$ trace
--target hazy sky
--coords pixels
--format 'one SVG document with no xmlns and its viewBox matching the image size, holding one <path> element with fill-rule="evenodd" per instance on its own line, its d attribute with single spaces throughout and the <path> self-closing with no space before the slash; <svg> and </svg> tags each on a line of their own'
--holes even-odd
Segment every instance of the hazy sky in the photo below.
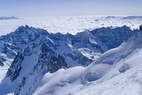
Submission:
<svg viewBox="0 0 142 95">
<path fill-rule="evenodd" d="M 142 0 L 0 0 L 0 16 L 38 16 L 55 15 L 142 15 Z"/>
</svg>

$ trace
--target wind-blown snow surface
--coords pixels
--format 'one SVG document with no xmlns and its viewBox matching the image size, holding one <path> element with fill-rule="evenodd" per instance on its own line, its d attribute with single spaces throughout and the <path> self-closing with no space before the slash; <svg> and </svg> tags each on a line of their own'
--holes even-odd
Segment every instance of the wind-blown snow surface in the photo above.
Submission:
<svg viewBox="0 0 142 95">
<path fill-rule="evenodd" d="M 64 33 L 68 33 L 75 34 L 79 32 L 81 32 L 87 29 L 87 30 L 91 30 L 96 28 L 112 26 L 121 26 L 126 25 L 132 28 L 138 28 L 141 23 L 142 25 L 142 17 L 140 16 L 136 16 L 120 17 L 110 16 L 106 17 L 98 16 L 50 16 L 46 17 L 28 17 L 16 19 L 10 20 L 0 20 L 0 35 L 4 35 L 8 33 L 12 32 L 18 28 L 19 26 L 23 25 L 27 25 L 40 28 L 46 29 L 48 32 L 53 33 L 58 33 L 56 32 Z"/>
<path fill-rule="evenodd" d="M 78 33 L 77 35 L 65 34 L 67 35 L 59 34 L 49 34 L 46 30 L 40 29 L 35 28 L 27 26 L 21 26 L 14 32 L 10 34 L 1 37 L 1 42 L 5 41 L 6 46 L 6 50 L 13 49 L 13 53 L 7 51 L 6 55 L 15 55 L 14 50 L 17 54 L 8 71 L 6 75 L 0 84 L 0 89 L 1 95 L 9 95 L 7 94 L 16 95 L 109 95 L 126 95 L 141 95 L 141 70 L 142 44 L 142 30 L 132 30 L 126 26 L 114 28 L 110 27 L 106 28 L 95 29 L 95 30 Z M 96 56 L 95 53 L 100 53 L 101 55 L 97 56 L 98 58 L 94 60 L 91 56 Z M 18 53 L 17 53 L 17 48 L 24 49 Z M 73 50 L 77 52 L 77 55 L 73 52 Z M 84 62 L 88 63 L 90 64 L 85 65 Z M 5 47 L 0 49 L 5 50 Z M 61 68 L 65 66 L 65 69 Z"/>
<path fill-rule="evenodd" d="M 138 35 L 140 36 L 134 36 L 139 38 L 134 38 L 130 39 L 127 43 L 123 43 L 122 45 L 117 48 L 110 50 L 103 55 L 100 59 L 98 63 L 91 64 L 91 65 L 86 68 L 82 67 L 75 67 L 65 70 L 62 69 L 52 74 L 48 73 L 44 76 L 39 85 L 37 89 L 34 93 L 33 95 L 141 95 L 142 93 L 142 48 L 142 44 L 140 44 L 142 41 L 141 37 L 142 33 Z M 115 63 L 112 65 L 109 64 L 104 62 L 109 62 L 112 61 Z M 128 57 L 123 57 L 126 56 Z"/>
<path fill-rule="evenodd" d="M 138 30 L 132 30 L 128 27 L 125 26 L 121 27 L 111 27 L 95 29 L 96 28 L 106 26 L 119 26 L 126 25 L 132 28 L 138 28 L 141 23 L 141 17 L 116 17 L 110 16 L 105 18 L 101 17 L 94 18 L 94 16 L 90 16 L 88 17 L 51 17 L 39 19 L 37 18 L 30 18 L 11 20 L 2 20 L 0 24 L 6 26 L 2 28 L 5 30 L 5 33 L 0 31 L 1 35 L 9 32 L 17 27 L 22 24 L 29 24 L 29 25 L 46 29 L 46 30 L 31 27 L 27 26 L 23 26 L 19 27 L 16 31 L 6 35 L 0 37 L 0 71 L 1 69 L 0 78 L 0 94 L 3 95 L 141 95 L 142 91 L 142 83 L 141 79 L 142 67 L 141 61 L 142 55 L 142 31 L 137 29 Z M 64 35 L 56 32 L 67 33 L 77 34 L 75 35 L 68 34 Z M 9 26 L 10 31 L 5 28 Z M 86 32 L 77 33 L 84 30 Z M 56 33 L 58 34 L 52 34 L 52 32 Z M 47 29 L 50 33 L 46 32 Z"/>
</svg>

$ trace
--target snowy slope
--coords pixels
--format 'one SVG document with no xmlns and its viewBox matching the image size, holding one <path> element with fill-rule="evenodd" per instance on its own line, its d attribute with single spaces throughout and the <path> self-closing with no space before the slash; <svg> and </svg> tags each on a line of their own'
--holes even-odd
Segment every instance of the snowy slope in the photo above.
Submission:
<svg viewBox="0 0 142 95">
<path fill-rule="evenodd" d="M 0 35 L 4 35 L 8 33 L 12 32 L 18 28 L 19 26 L 23 25 L 27 25 L 40 28 L 46 29 L 48 32 L 53 33 L 58 33 L 56 32 L 65 33 L 63 34 L 68 33 L 75 34 L 79 32 L 81 32 L 87 29 L 87 30 L 91 30 L 97 28 L 111 26 L 121 26 L 126 25 L 132 28 L 138 28 L 142 23 L 142 17 L 140 16 L 133 16 L 123 17 L 107 16 L 109 17 L 101 16 L 49 16 L 45 17 L 28 17 L 16 19 L 10 20 L 0 20 Z"/>
<path fill-rule="evenodd" d="M 127 60 L 122 62 L 127 62 L 127 64 L 131 65 L 131 69 L 124 73 L 120 73 L 117 68 L 121 66 L 119 65 L 113 67 L 112 72 L 117 71 L 116 75 L 113 76 L 106 80 L 104 80 L 100 82 L 92 82 L 84 84 L 83 85 L 80 81 L 81 77 L 84 73 L 84 69 L 79 67 L 75 67 L 64 71 L 65 70 L 61 70 L 59 71 L 55 74 L 46 74 L 42 80 L 39 86 L 33 95 L 109 95 L 141 95 L 141 85 L 142 87 L 141 81 L 142 75 L 141 77 L 142 69 L 141 58 L 142 56 L 141 51 L 142 53 L 141 49 L 136 55 L 134 54 L 135 55 L 131 57 Z M 121 65 L 124 64 L 126 63 L 122 63 Z M 134 64 L 135 62 L 136 64 L 136 65 Z M 78 70 L 73 70 L 76 69 Z M 78 73 L 80 74 L 77 74 Z M 66 74 L 68 75 L 65 75 Z M 49 89 L 50 88 L 52 89 Z"/>
<path fill-rule="evenodd" d="M 130 38 L 134 36 L 135 32 L 135 31 L 130 30 L 130 28 L 126 27 L 126 26 L 114 28 L 111 27 L 105 28 L 96 29 L 91 31 L 82 32 L 75 35 L 67 34 L 59 34 L 61 33 L 53 34 L 49 33 L 45 30 L 31 27 L 27 26 L 20 26 L 16 31 L 1 37 L 1 42 L 3 42 L 4 46 L 5 47 L 1 46 L 1 52 L 6 54 L 8 58 L 14 58 L 14 60 L 11 65 L 7 72 L 6 76 L 0 85 L 0 91 L 2 95 L 4 95 L 11 92 L 12 93 L 14 92 L 18 94 L 33 93 L 33 91 L 37 88 L 38 84 L 38 81 L 36 85 L 30 84 L 30 80 L 40 81 L 40 80 L 44 75 L 46 73 L 50 72 L 54 72 L 59 69 L 60 69 L 60 65 L 59 64 L 55 65 L 59 60 L 59 63 L 63 63 L 62 62 L 67 64 L 67 66 L 63 65 L 66 67 L 83 66 L 87 66 L 92 62 L 96 62 L 100 61 L 99 59 L 103 58 L 104 55 L 107 55 L 107 51 L 113 48 L 117 47 Z M 103 69 L 103 65 L 99 66 L 91 66 L 93 67 L 88 70 L 89 71 L 95 68 L 101 68 Z M 102 73 L 104 74 L 92 79 L 97 79 L 101 77 L 105 74 L 103 70 Z M 106 70 L 112 66 L 106 65 L 105 65 L 104 69 L 106 69 Z M 118 57 L 125 56 L 120 53 Z M 45 52 L 41 52 L 43 48 L 45 48 Z M 54 65 L 50 65 L 53 61 Z M 126 53 L 126 57 L 128 55 L 127 51 Z M 4 66 L 2 66 L 2 67 L 6 66 L 3 61 Z M 93 80 L 88 78 L 90 77 L 87 75 L 88 79 Z M 41 67 L 41 70 L 37 69 Z M 40 77 L 36 78 L 38 77 L 36 76 L 42 76 Z M 2 86 L 5 85 L 5 87 Z M 46 45 L 41 45 L 44 44 Z M 61 56 L 56 56 L 59 55 Z M 65 61 L 60 61 L 63 60 Z M 71 81 L 72 83 L 72 78 Z"/>
<path fill-rule="evenodd" d="M 0 84 L 3 79 L 4 79 L 7 72 L 9 68 L 11 63 L 12 63 L 13 59 L 6 57 L 8 56 L 2 53 L 0 55 L 0 62 L 1 60 L 0 65 L 1 63 L 0 68 Z M 2 60 L 4 61 L 1 61 Z"/>
<path fill-rule="evenodd" d="M 47 73 L 43 78 L 40 83 L 38 87 L 35 91 L 33 95 L 141 95 L 142 91 L 142 80 L 141 82 L 142 74 L 141 76 L 142 70 L 142 49 L 142 45 L 137 43 L 141 43 L 142 41 L 141 37 L 142 33 L 139 34 L 135 36 L 126 43 L 122 44 L 120 47 L 110 50 L 103 55 L 103 59 L 101 57 L 99 63 L 93 63 L 89 66 L 87 68 L 79 67 L 75 67 L 65 70 L 60 70 L 57 72 L 53 74 Z M 113 64 L 106 63 L 102 63 L 102 62 L 107 61 L 109 61 L 112 57 L 113 59 Z M 134 38 L 137 37 L 139 38 Z"/>
<path fill-rule="evenodd" d="M 142 63 L 141 65 L 142 59 L 141 61 L 142 56 L 141 52 L 142 52 L 140 49 L 139 53 L 138 53 L 132 57 L 125 61 L 123 61 L 123 64 L 125 64 L 125 63 L 131 66 L 131 70 L 130 68 L 127 72 L 120 74 L 118 72 L 118 76 L 117 74 L 113 77 L 108 80 L 101 83 L 95 84 L 92 83 L 92 84 L 86 87 L 85 87 L 80 91 L 74 94 L 77 95 L 87 95 L 85 94 L 92 95 L 99 95 L 97 94 L 102 95 L 141 95 L 142 91 L 142 80 L 141 82 L 142 74 L 141 76 L 142 70 Z M 118 68 L 113 68 L 113 73 L 115 69 L 118 70 L 116 69 Z"/>
<path fill-rule="evenodd" d="M 139 30 L 130 30 L 139 27 L 142 23 L 142 16 L 134 17 L 136 16 L 120 17 L 110 16 L 106 17 L 86 16 L 77 16 L 65 17 L 59 16 L 61 17 L 30 18 L 24 18 L 9 20 L 0 20 L 0 35 L 5 35 L 0 37 L 0 89 L 1 95 L 13 94 L 18 95 L 109 95 L 122 95 L 131 95 L 130 93 L 133 93 L 133 95 L 141 95 L 141 88 L 141 84 L 140 77 L 141 69 L 142 45 L 139 43 L 142 43 L 142 38 L 141 40 L 142 32 Z M 26 24 L 40 28 L 35 28 L 27 26 L 22 26 L 17 29 L 18 25 L 24 25 Z M 137 90 L 133 90 L 133 86 L 137 88 Z M 132 92 L 127 92 L 130 88 Z M 10 32 L 16 29 L 16 31 L 11 33 Z M 130 26 L 130 28 L 125 26 L 122 25 Z M 117 93 L 122 90 L 122 93 Z M 67 69 L 62 69 L 65 67 Z M 72 34 L 65 34 L 70 33 Z"/>
</svg>

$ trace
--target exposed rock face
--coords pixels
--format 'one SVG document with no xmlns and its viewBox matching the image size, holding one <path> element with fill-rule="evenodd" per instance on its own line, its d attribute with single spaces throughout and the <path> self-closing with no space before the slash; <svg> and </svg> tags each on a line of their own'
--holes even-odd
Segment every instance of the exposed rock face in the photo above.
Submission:
<svg viewBox="0 0 142 95">
<path fill-rule="evenodd" d="M 52 73 L 62 68 L 66 68 L 76 66 L 78 65 L 87 66 L 92 62 L 93 62 L 97 61 L 100 56 L 106 51 L 119 46 L 120 45 L 125 41 L 126 41 L 133 35 L 133 31 L 132 31 L 127 27 L 126 26 L 117 28 L 102 28 L 91 31 L 83 32 L 79 33 L 76 35 L 67 34 L 65 35 L 59 33 L 55 34 L 50 34 L 46 31 L 41 29 L 38 29 L 27 26 L 21 26 L 14 32 L 5 36 L 1 37 L 0 40 L 3 44 L 7 44 L 5 47 L 5 45 L 1 47 L 2 51 L 6 50 L 9 57 L 15 58 L 8 71 L 5 79 L 3 81 L 8 80 L 11 82 L 5 86 L 10 88 L 9 84 L 10 86 L 14 85 L 14 88 L 9 90 L 8 92 L 15 92 L 15 95 L 21 95 L 21 93 L 24 93 L 24 95 L 31 95 L 36 88 L 38 83 L 41 79 L 45 73 Z M 96 80 L 100 78 L 104 74 L 105 74 L 105 71 L 102 71 L 98 70 L 98 72 L 102 74 L 101 76 L 100 76 L 95 73 L 91 73 L 87 76 L 89 81 Z M 97 76 L 93 78 L 88 77 L 93 75 L 94 74 Z M 24 88 L 27 88 L 29 92 L 27 94 L 26 92 Z M 13 51 L 7 51 L 7 48 Z M 7 93 L 2 93 L 2 95 L 4 95 Z"/>
<path fill-rule="evenodd" d="M 64 58 L 61 56 L 57 54 L 45 44 L 42 44 L 41 47 L 41 54 L 39 56 L 38 60 L 38 64 L 35 65 L 34 70 L 35 71 L 37 70 L 35 69 L 43 70 L 43 72 L 49 71 L 50 72 L 52 73 L 55 72 L 59 69 L 64 67 L 67 68 L 67 65 Z M 44 70 L 44 68 L 46 68 L 45 71 Z"/>
<path fill-rule="evenodd" d="M 18 77 L 20 72 L 23 67 L 21 66 L 22 62 L 24 59 L 24 55 L 22 53 L 18 53 L 14 60 L 7 73 L 7 77 L 9 77 L 11 81 L 13 81 Z"/>
<path fill-rule="evenodd" d="M 30 71 L 27 73 L 29 74 L 24 74 L 24 76 L 20 76 L 18 77 L 22 77 L 20 81 L 22 82 L 19 84 L 17 89 L 15 93 L 17 93 L 14 95 L 20 95 L 21 92 L 23 92 L 25 86 L 27 88 L 26 84 L 27 85 L 29 85 L 29 83 L 28 82 L 32 80 L 30 79 L 32 79 L 34 83 L 32 84 L 30 85 L 32 86 L 28 86 L 28 87 L 30 91 L 29 93 L 31 93 L 33 92 L 35 88 L 34 88 L 33 84 L 35 85 L 38 84 L 38 80 L 39 82 L 41 78 L 45 73 L 49 72 L 52 73 L 57 71 L 59 69 L 63 68 L 67 68 L 67 65 L 64 58 L 60 55 L 56 53 L 49 47 L 44 43 L 38 48 L 36 48 L 36 52 L 37 50 L 41 52 L 38 54 L 36 58 L 38 58 L 35 60 L 38 60 L 34 63 L 29 63 L 33 65 L 29 68 L 25 69 L 26 70 Z M 24 69 L 25 67 L 24 66 L 24 62 L 23 60 L 23 64 L 22 68 Z M 34 54 L 33 52 L 30 56 L 34 55 Z M 23 73 L 22 71 L 21 69 L 21 73 Z M 17 69 L 16 67 L 15 69 Z M 37 77 L 38 75 L 38 79 Z M 36 80 L 36 84 L 35 82 Z M 29 95 L 31 94 L 27 94 Z"/>
<path fill-rule="evenodd" d="M 142 32 L 142 25 L 140 25 L 140 29 Z"/>
<path fill-rule="evenodd" d="M 107 28 L 97 29 L 93 31 L 92 32 L 92 33 L 95 37 L 95 42 L 96 40 L 99 46 L 99 48 L 100 46 L 103 52 L 104 52 L 108 50 L 119 46 L 122 42 L 126 41 L 133 35 L 133 31 L 128 28 L 129 27 L 123 26 L 124 27 L 113 28 L 115 29 Z"/>
<path fill-rule="evenodd" d="M 66 69 L 67 65 L 64 58 L 58 54 L 57 54 L 44 43 L 43 43 L 38 51 L 42 51 L 41 52 L 38 56 L 38 60 L 37 58 L 38 62 L 36 63 L 28 63 L 31 64 L 37 64 L 35 65 L 34 66 L 34 71 L 36 71 L 36 69 L 43 70 L 43 72 L 45 67 L 47 69 L 44 71 L 48 72 L 52 72 L 52 73 L 63 67 L 65 67 Z M 23 52 L 19 53 L 18 53 L 13 62 L 7 73 L 7 77 L 10 77 L 11 81 L 13 81 L 18 77 L 20 72 L 22 68 L 25 68 L 22 65 L 25 57 L 27 56 L 31 56 L 31 55 L 35 53 L 33 52 L 32 52 L 34 48 L 30 49 L 28 46 Z"/>
<path fill-rule="evenodd" d="M 133 31 L 131 31 L 128 27 L 124 26 L 125 27 L 111 28 L 104 28 L 96 29 L 92 31 L 88 31 L 79 33 L 76 35 L 66 34 L 66 35 L 58 33 L 56 34 L 50 34 L 46 31 L 42 29 L 38 29 L 27 26 L 20 26 L 16 31 L 5 36 L 0 37 L 0 43 L 2 44 L 0 47 L 0 52 L 4 53 L 5 55 L 6 53 L 9 58 L 13 58 L 18 54 L 16 53 L 20 52 L 27 47 L 27 45 L 32 43 L 34 44 L 33 47 L 36 46 L 36 42 L 40 42 L 39 41 L 47 43 L 49 46 L 50 47 L 54 48 L 54 51 L 58 52 L 60 54 L 64 57 L 66 57 L 65 61 L 68 63 L 67 61 L 71 60 L 75 63 L 73 64 L 69 64 L 72 66 L 79 63 L 86 65 L 90 64 L 94 59 L 88 58 L 88 56 L 83 55 L 84 50 L 87 49 L 93 53 L 103 53 L 108 50 L 114 48 L 118 46 L 123 42 L 127 40 L 129 37 L 133 35 Z M 87 51 L 87 53 L 91 53 L 89 52 Z M 94 56 L 98 56 L 100 55 L 96 55 Z M 64 49 L 64 50 L 61 49 L 65 48 Z M 82 51 L 79 50 L 82 49 Z"/>
</svg>

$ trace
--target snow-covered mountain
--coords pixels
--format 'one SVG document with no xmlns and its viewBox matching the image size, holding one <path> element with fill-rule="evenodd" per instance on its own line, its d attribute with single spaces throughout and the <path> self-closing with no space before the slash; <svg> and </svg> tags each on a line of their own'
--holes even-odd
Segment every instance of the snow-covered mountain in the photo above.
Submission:
<svg viewBox="0 0 142 95">
<path fill-rule="evenodd" d="M 1 47 L 0 46 L 1 57 L 3 61 L 1 61 L 1 68 L 7 67 L 3 76 L 1 79 L 0 88 L 1 95 L 7 95 L 11 93 L 13 95 L 64 95 L 108 95 L 107 92 L 110 95 L 114 95 L 110 89 L 114 90 L 114 86 L 116 83 L 119 87 L 116 91 L 121 89 L 121 84 L 123 78 L 119 79 L 119 76 L 124 78 L 125 81 L 130 81 L 126 78 L 133 75 L 135 73 L 126 74 L 131 71 L 138 72 L 140 68 L 141 54 L 141 41 L 142 31 L 137 29 L 133 30 L 126 26 L 113 28 L 115 27 L 98 28 L 91 31 L 86 30 L 86 31 L 75 34 L 77 35 L 56 33 L 57 34 L 48 33 L 46 30 L 27 26 L 20 26 L 16 31 L 6 35 L 0 37 Z M 126 83 L 122 83 L 127 89 L 133 89 Z M 138 82 L 139 84 L 135 84 L 139 89 L 140 82 Z M 132 62 L 137 59 L 136 65 Z M 109 89 L 104 85 L 106 84 L 111 88 Z M 141 76 L 136 76 L 135 79 L 139 78 Z M 137 91 L 132 92 L 137 94 Z M 138 53 L 139 56 L 135 57 Z M 5 63 L 8 61 L 8 64 Z"/>
<path fill-rule="evenodd" d="M 141 95 L 142 92 L 141 87 L 142 87 L 141 74 L 142 68 L 141 70 L 142 46 L 142 28 L 138 26 L 142 25 L 142 16 L 115 17 L 117 16 L 98 17 L 90 16 L 88 17 L 79 16 L 75 17 L 52 17 L 40 19 L 32 18 L 9 20 L 0 20 L 0 27 L 2 30 L 9 26 L 9 29 L 16 29 L 15 32 L 10 33 L 6 29 L 6 35 L 3 36 L 4 32 L 0 32 L 2 36 L 0 36 L 0 95 Z M 22 24 L 29 24 L 28 25 L 17 27 Z M 5 27 L 1 28 L 4 24 Z M 13 25 L 11 24 L 13 21 Z M 33 27 L 27 26 L 29 25 Z"/>
<path fill-rule="evenodd" d="M 93 63 L 86 68 L 82 67 L 77 67 L 71 68 L 66 70 L 62 69 L 57 72 L 53 74 L 47 73 L 43 78 L 40 83 L 38 87 L 35 91 L 33 95 L 141 95 L 141 90 L 142 92 L 141 86 L 142 86 L 141 82 L 142 74 L 141 76 L 142 66 L 141 62 L 142 62 L 141 57 L 142 59 L 142 53 L 141 49 L 142 45 L 140 44 L 142 41 L 141 37 L 142 33 L 142 32 L 137 34 L 128 41 L 120 46 L 114 49 L 108 51 L 101 57 L 97 63 Z M 110 62 L 114 62 L 113 64 Z"/>
</svg>

